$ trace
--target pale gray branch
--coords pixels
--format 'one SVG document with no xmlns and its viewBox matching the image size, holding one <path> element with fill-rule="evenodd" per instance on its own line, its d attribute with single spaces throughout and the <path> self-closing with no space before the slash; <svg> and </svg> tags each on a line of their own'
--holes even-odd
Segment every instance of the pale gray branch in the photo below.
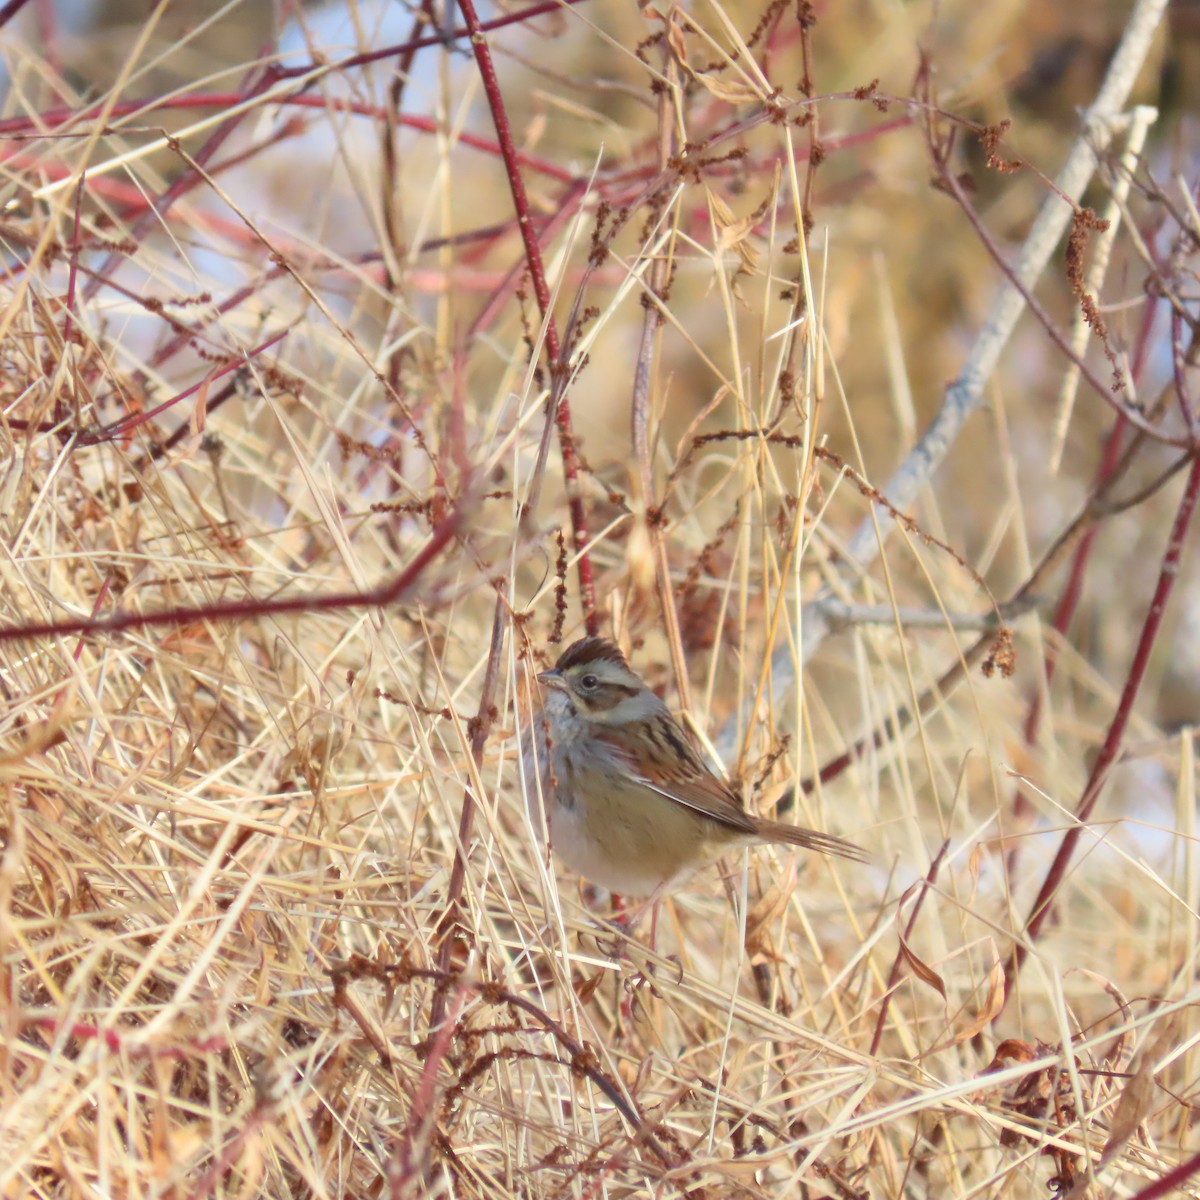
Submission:
<svg viewBox="0 0 1200 1200">
<path fill-rule="evenodd" d="M 1013 274 L 1027 292 L 1032 290 L 1073 217 L 1072 201 L 1078 202 L 1098 166 L 1097 154 L 1107 147 L 1167 7 L 1167 0 L 1138 0 L 1096 98 L 1083 120 L 1081 130 L 1056 180 L 1057 191 L 1048 195 L 1022 249 Z M 901 510 L 909 508 L 945 458 L 968 417 L 981 405 L 987 384 L 1025 306 L 1021 290 L 1006 278 L 999 286 L 988 315 L 956 379 L 947 388 L 942 405 L 928 429 L 882 490 L 890 502 Z M 834 628 L 829 606 L 835 595 L 827 586 L 803 606 L 797 632 L 801 662 L 808 660 Z M 856 574 L 876 560 L 895 522 L 885 510 L 870 514 L 851 537 L 847 556 Z M 795 687 L 797 666 L 793 652 L 785 641 L 772 656 L 772 689 L 780 701 Z M 734 713 L 722 729 L 715 743 L 724 758 L 730 754 L 739 721 Z"/>
<path fill-rule="evenodd" d="M 906 629 L 948 629 L 981 632 L 997 628 L 1001 621 L 1010 621 L 1037 607 L 1038 600 L 1032 596 L 1020 603 L 1000 606 L 999 615 L 994 611 L 977 613 L 959 612 L 945 612 L 939 608 L 850 603 L 831 596 L 826 599 L 815 599 L 811 602 L 834 633 L 853 626 L 876 625 L 899 626 Z"/>
<path fill-rule="evenodd" d="M 982 404 L 984 391 L 1025 305 L 1020 291 L 1006 278 L 998 288 L 991 310 L 957 378 L 948 386 L 943 404 L 926 432 L 882 490 L 896 508 L 909 508 L 948 453 L 968 416 Z M 1098 166 L 1097 152 L 1106 148 L 1165 11 L 1168 0 L 1139 0 L 1112 60 L 1103 83 L 1055 184 L 1072 201 L 1079 200 Z M 1055 192 L 1045 200 L 1016 264 L 1015 275 L 1025 289 L 1032 290 L 1072 219 L 1074 209 Z M 864 520 L 849 542 L 848 556 L 861 567 L 875 560 L 894 521 L 882 510 Z M 800 637 L 802 660 L 807 660 L 830 632 L 829 622 L 822 617 L 819 604 L 828 594 L 822 591 L 802 611 Z M 790 685 L 794 669 L 790 653 L 783 649 L 775 664 L 777 684 Z"/>
</svg>

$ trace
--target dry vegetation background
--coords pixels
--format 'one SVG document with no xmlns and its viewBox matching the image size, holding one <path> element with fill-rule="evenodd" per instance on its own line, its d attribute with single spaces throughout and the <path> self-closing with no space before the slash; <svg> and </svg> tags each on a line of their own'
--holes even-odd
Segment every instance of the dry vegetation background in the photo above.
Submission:
<svg viewBox="0 0 1200 1200">
<path fill-rule="evenodd" d="M 1200 682 L 1200 580 L 1194 542 L 1199 13 L 1196 4 L 872 3 L 587 0 L 498 8 L 178 2 L 76 6 L 17 0 L 0 8 L 4 71 L 0 455 L 1 1194 L 5 1197 L 988 1197 L 1200 1195 L 1200 880 L 1194 756 Z M 703 874 L 663 912 L 656 949 L 610 932 L 611 903 L 558 870 L 533 835 L 512 759 L 534 674 L 589 622 L 621 641 L 757 804 L 862 842 L 867 866 L 760 851 Z M 1154 32 L 1128 101 L 1158 108 L 1118 125 L 1084 201 L 1113 224 L 1111 245 L 1082 217 L 1037 282 L 1041 316 L 1024 315 L 936 472 L 890 486 L 963 366 L 1041 204 L 1072 213 L 1048 183 L 1071 151 L 1134 7 Z M 1078 390 L 1063 341 L 1093 305 Z M 894 528 L 885 497 L 916 520 Z"/>
</svg>

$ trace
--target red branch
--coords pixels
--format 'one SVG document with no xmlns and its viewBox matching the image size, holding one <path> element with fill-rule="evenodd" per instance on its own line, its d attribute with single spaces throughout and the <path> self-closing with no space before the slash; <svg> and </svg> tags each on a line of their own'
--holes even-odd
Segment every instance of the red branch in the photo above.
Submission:
<svg viewBox="0 0 1200 1200">
<path fill-rule="evenodd" d="M 332 69 L 340 72 L 356 66 L 363 66 L 386 59 L 408 55 L 419 49 L 447 44 L 480 31 L 488 31 L 523 22 L 539 15 L 560 11 L 564 8 L 582 2 L 582 0 L 542 0 L 542 2 L 479 24 L 473 30 L 469 25 L 411 40 L 402 44 L 342 59 L 332 65 Z M 278 78 L 285 78 L 309 75 L 326 64 L 311 62 L 294 68 L 282 68 L 277 71 Z"/>
<path fill-rule="evenodd" d="M 567 370 L 551 308 L 551 297 L 510 124 L 492 57 L 472 0 L 457 0 L 470 36 L 478 68 L 491 111 L 525 248 L 526 261 L 545 328 L 546 352 L 553 372 Z M 594 635 L 600 631 L 595 603 L 595 586 L 587 547 L 589 539 L 583 502 L 579 487 L 579 470 L 568 401 L 565 395 L 558 399 L 554 417 L 557 426 L 567 488 L 575 548 L 578 554 L 578 573 L 587 633 Z"/>
<path fill-rule="evenodd" d="M 128 234 L 137 243 L 158 223 L 164 221 L 168 212 L 181 197 L 204 181 L 203 169 L 222 146 L 250 114 L 251 110 L 243 109 L 222 121 L 209 135 L 187 162 L 187 168 L 180 172 L 147 210 L 139 216 Z M 90 299 L 94 297 L 125 256 L 123 249 L 114 249 L 96 270 L 84 291 L 84 296 Z M 248 97 L 259 94 L 269 85 L 265 76 L 247 90 Z"/>
<path fill-rule="evenodd" d="M 8 0 L 0 10 L 0 27 L 8 23 L 19 10 L 24 7 L 28 0 Z"/>
<path fill-rule="evenodd" d="M 1130 1200 L 1154 1200 L 1180 1192 L 1185 1181 L 1200 1170 L 1200 1151 L 1198 1151 L 1134 1195 Z"/>
<path fill-rule="evenodd" d="M 1064 636 L 1077 609 L 1093 546 L 1101 525 L 1097 522 L 1091 524 L 1083 533 L 1072 557 L 1067 581 L 1054 612 L 1051 626 L 1059 636 Z M 1030 749 L 1036 746 L 1041 722 L 1043 699 L 1047 694 L 1057 666 L 1057 649 L 1051 641 L 1045 651 L 1043 663 L 1043 683 L 1031 699 L 1023 731 L 1025 743 Z M 1095 494 L 1099 494 L 1118 467 L 1128 425 L 1123 416 L 1118 416 L 1106 437 L 1094 483 Z M 1150 296 L 1143 306 L 1131 375 L 1135 385 L 1141 384 L 1159 301 Z M 1023 789 L 1018 787 L 1014 798 L 1013 815 L 1021 820 L 1030 814 L 1032 806 Z M 1014 870 L 1019 843 L 1015 842 L 1007 855 L 1010 873 Z"/>
<path fill-rule="evenodd" d="M 1165 551 L 1155 591 L 1145 619 L 1129 672 L 1105 740 L 1075 810 L 1076 825 L 1067 831 L 1029 914 L 1023 940 L 1017 943 L 1006 969 L 1006 983 L 1008 991 L 1052 909 L 1053 900 L 1065 876 L 1077 845 L 1119 751 L 1167 604 L 1178 575 L 1181 557 L 1200 491 L 1200 454 L 1196 452 Z"/>
<path fill-rule="evenodd" d="M 40 1029 L 56 1037 L 65 1034 L 72 1039 L 101 1042 L 108 1050 L 132 1059 L 148 1058 L 181 1060 L 228 1050 L 230 1045 L 225 1037 L 215 1034 L 208 1037 L 173 1045 L 135 1043 L 124 1035 L 136 1032 L 131 1029 L 104 1027 L 88 1022 L 64 1022 L 53 1016 L 36 1016 L 22 1019 L 23 1027 Z"/>
<path fill-rule="evenodd" d="M 438 964 L 440 969 L 448 971 L 453 963 L 460 927 L 462 893 L 466 877 L 466 857 L 472 838 L 476 800 L 472 789 L 468 786 L 464 793 L 454 860 L 446 892 L 443 914 L 438 926 L 439 949 Z M 504 618 L 507 608 L 501 596 L 497 595 L 494 614 L 490 648 L 481 691 L 478 714 L 470 724 L 470 751 L 477 770 L 482 769 L 483 753 L 494 719 L 496 691 L 499 683 L 504 643 Z M 432 1029 L 437 1030 L 442 1026 L 445 1015 L 445 990 L 436 989 L 432 1000 L 430 1023 Z"/>
<path fill-rule="evenodd" d="M 151 111 L 170 109 L 180 110 L 231 107 L 244 103 L 254 93 L 234 90 L 221 92 L 201 92 L 166 98 L 150 97 L 114 103 L 106 112 L 109 119 L 131 116 L 147 117 Z M 37 115 L 13 117 L 0 121 L 0 136 L 11 138 L 22 133 L 58 127 L 69 123 L 86 121 L 100 114 L 100 106 L 84 109 L 61 107 Z M 388 115 L 384 106 L 319 95 L 298 94 L 272 97 L 263 104 L 313 109 L 329 112 L 343 112 L 384 121 Z M 573 183 L 577 175 L 535 155 L 518 154 L 521 165 L 565 183 Z M 445 125 L 429 117 L 398 113 L 392 117 L 399 124 L 428 133 L 438 133 Z M 498 155 L 502 148 L 495 142 L 463 131 L 457 134 L 457 141 L 465 146 Z"/>
<path fill-rule="evenodd" d="M 306 611 L 330 611 L 382 606 L 394 602 L 412 586 L 430 563 L 458 533 L 464 519 L 465 499 L 433 531 L 431 538 L 398 575 L 372 589 L 328 594 L 313 594 L 280 599 L 264 600 L 255 599 L 212 603 L 198 606 L 183 606 L 145 613 L 126 611 L 106 617 L 75 618 L 62 621 L 30 623 L 0 628 L 0 642 L 92 632 L 115 632 L 127 629 L 186 624 L 193 621 L 238 620 Z"/>
<path fill-rule="evenodd" d="M 411 1097 L 409 1120 L 397 1149 L 387 1167 L 391 1195 L 421 1194 L 412 1190 L 412 1185 L 431 1181 L 427 1179 L 430 1164 L 429 1141 L 437 1120 L 437 1081 L 438 1073 L 451 1048 L 457 1025 L 469 994 L 467 984 L 460 979 L 451 1009 L 434 1033 L 431 1047 L 425 1061 L 417 1089 Z"/>
<path fill-rule="evenodd" d="M 147 411 L 131 413 L 112 422 L 101 430 L 80 439 L 84 445 L 127 436 L 137 428 L 231 372 L 242 368 L 250 359 L 259 355 L 286 337 L 285 331 L 275 335 L 238 358 L 210 370 L 200 381 Z M 211 410 L 206 405 L 206 413 Z"/>
</svg>

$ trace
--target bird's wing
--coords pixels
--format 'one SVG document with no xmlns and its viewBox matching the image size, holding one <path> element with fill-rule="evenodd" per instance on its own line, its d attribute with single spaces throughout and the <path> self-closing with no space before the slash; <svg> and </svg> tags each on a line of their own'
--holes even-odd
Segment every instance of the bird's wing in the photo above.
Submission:
<svg viewBox="0 0 1200 1200">
<path fill-rule="evenodd" d="M 626 728 L 611 726 L 596 730 L 596 736 L 615 753 L 630 775 L 654 792 L 736 831 L 754 836 L 758 827 L 753 817 L 744 811 L 732 790 L 705 765 L 673 719 L 664 715 Z"/>
</svg>

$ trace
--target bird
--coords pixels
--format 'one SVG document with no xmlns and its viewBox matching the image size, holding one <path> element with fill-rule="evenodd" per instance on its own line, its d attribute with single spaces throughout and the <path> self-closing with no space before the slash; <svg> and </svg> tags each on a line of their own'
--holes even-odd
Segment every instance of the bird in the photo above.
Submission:
<svg viewBox="0 0 1200 1200">
<path fill-rule="evenodd" d="M 566 866 L 611 892 L 655 900 L 685 882 L 694 872 L 732 850 L 763 843 L 791 846 L 860 861 L 867 857 L 857 845 L 834 835 L 758 816 L 744 809 L 733 789 L 704 762 L 662 699 L 635 673 L 615 642 L 591 635 L 569 645 L 552 668 L 536 676 L 545 691 L 542 709 L 522 739 L 521 756 L 528 797 L 542 797 L 550 846 Z"/>
</svg>

